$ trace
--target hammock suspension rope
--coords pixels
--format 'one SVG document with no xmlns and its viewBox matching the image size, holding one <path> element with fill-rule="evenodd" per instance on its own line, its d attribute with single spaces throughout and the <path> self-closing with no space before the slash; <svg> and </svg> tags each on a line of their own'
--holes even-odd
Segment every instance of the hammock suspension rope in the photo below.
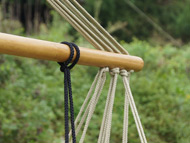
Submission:
<svg viewBox="0 0 190 143">
<path fill-rule="evenodd" d="M 105 67 L 99 70 L 83 104 L 75 121 L 76 133 L 77 136 L 84 123 L 84 126 L 81 137 L 79 143 L 83 143 L 85 138 L 86 133 L 97 103 L 102 90 L 105 83 L 106 77 L 106 72 L 110 71 L 111 78 L 110 85 L 108 93 L 105 107 L 102 122 L 98 139 L 98 143 L 110 143 L 110 137 L 112 118 L 112 114 L 115 95 L 116 86 L 119 73 L 122 76 L 125 89 L 125 99 L 124 112 L 123 129 L 123 133 L 122 142 L 127 143 L 128 139 L 128 116 L 129 104 L 137 127 L 137 129 L 141 143 L 147 143 L 146 139 L 135 104 L 130 88 L 129 83 L 129 79 L 131 71 L 127 71 L 123 69 L 120 70 L 119 68 L 109 69 Z M 95 19 L 89 15 L 87 11 L 75 0 L 47 0 L 55 9 L 58 12 L 79 32 L 97 49 L 103 50 L 111 52 L 121 53 L 128 54 L 128 52 L 124 49 L 123 49 L 121 45 L 115 41 L 109 33 L 101 27 Z M 95 88 L 93 95 L 91 96 L 93 88 Z M 70 142 L 72 142 L 71 139 L 70 137 Z M 71 138 L 71 131 L 70 136 Z"/>
<path fill-rule="evenodd" d="M 63 62 L 59 62 L 57 63 L 61 66 L 60 69 L 61 72 L 64 72 L 64 99 L 65 117 L 65 142 L 68 143 L 69 143 L 69 115 L 68 111 L 69 109 L 68 96 L 68 92 L 69 94 L 70 109 L 71 123 L 72 139 L 73 143 L 76 143 L 75 127 L 74 122 L 74 108 L 73 103 L 72 90 L 70 74 L 70 70 L 76 65 L 80 57 L 80 51 L 78 47 L 78 46 L 73 43 L 66 42 L 62 42 L 62 44 L 65 44 L 69 46 L 70 50 L 70 55 L 67 61 Z M 74 47 L 76 51 L 76 57 L 71 65 L 69 65 L 72 60 L 74 56 Z"/>
<path fill-rule="evenodd" d="M 143 129 L 135 104 L 129 84 L 130 76 L 132 72 L 141 70 L 143 66 L 143 60 L 138 57 L 130 56 L 128 52 L 87 12 L 76 0 L 47 0 L 61 15 L 97 49 L 102 50 L 102 52 L 97 50 L 82 48 L 79 50 L 77 46 L 73 43 L 64 42 L 61 44 L 39 40 L 36 40 L 28 38 L 24 38 L 17 36 L 12 36 L 8 34 L 4 34 L 0 33 L 0 53 L 20 56 L 40 59 L 56 61 L 61 65 L 60 70 L 64 72 L 65 112 L 65 140 L 62 142 L 69 143 L 76 143 L 76 137 L 81 130 L 81 135 L 79 143 L 85 142 L 85 137 L 98 102 L 106 80 L 108 71 L 110 73 L 111 79 L 107 97 L 98 139 L 98 143 L 109 143 L 111 134 L 112 115 L 114 103 L 117 81 L 119 75 L 122 77 L 125 90 L 123 129 L 122 143 L 128 143 L 128 120 L 129 106 L 131 110 L 135 121 L 141 143 L 147 143 L 147 141 Z M 98 72 L 79 112 L 74 122 L 74 113 L 71 84 L 70 71 L 79 60 L 79 64 L 101 67 Z M 69 105 L 70 103 L 71 129 L 69 133 Z M 69 65 L 72 60 L 73 63 Z"/>
</svg>

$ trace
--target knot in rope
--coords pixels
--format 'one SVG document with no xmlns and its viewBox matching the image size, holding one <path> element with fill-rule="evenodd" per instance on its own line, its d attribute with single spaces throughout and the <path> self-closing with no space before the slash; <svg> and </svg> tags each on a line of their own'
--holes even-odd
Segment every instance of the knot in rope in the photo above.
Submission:
<svg viewBox="0 0 190 143">
<path fill-rule="evenodd" d="M 104 67 L 99 69 L 102 71 L 103 75 L 104 74 L 108 72 L 109 72 L 109 68 L 108 67 Z"/>
<path fill-rule="evenodd" d="M 73 43 L 66 42 L 62 42 L 62 44 L 65 44 L 69 46 L 70 50 L 70 55 L 67 61 L 63 62 L 59 62 L 57 63 L 61 66 L 60 69 L 63 73 L 64 71 L 64 98 L 65 116 L 65 143 L 69 143 L 69 112 L 68 114 L 69 109 L 69 105 L 68 100 L 70 101 L 70 111 L 71 121 L 72 135 L 72 139 L 73 143 L 76 143 L 75 127 L 74 122 L 74 109 L 72 93 L 72 88 L 71 84 L 70 71 L 75 65 L 78 61 L 80 56 L 80 51 L 78 47 L 78 46 Z M 74 63 L 70 64 L 74 56 L 74 47 L 76 51 L 76 57 L 73 62 Z M 69 94 L 69 99 L 68 96 L 68 92 Z"/>
<path fill-rule="evenodd" d="M 120 69 L 118 68 L 114 68 L 110 70 L 110 73 L 113 77 L 115 74 L 119 74 L 120 73 Z"/>
<path fill-rule="evenodd" d="M 128 77 L 129 75 L 129 74 L 126 70 L 122 69 L 121 71 L 120 69 L 120 74 L 121 76 L 125 76 Z"/>
<path fill-rule="evenodd" d="M 133 70 L 129 71 L 127 71 L 123 69 L 121 70 L 120 71 L 120 75 L 122 76 L 129 77 L 131 73 L 135 72 Z"/>
</svg>

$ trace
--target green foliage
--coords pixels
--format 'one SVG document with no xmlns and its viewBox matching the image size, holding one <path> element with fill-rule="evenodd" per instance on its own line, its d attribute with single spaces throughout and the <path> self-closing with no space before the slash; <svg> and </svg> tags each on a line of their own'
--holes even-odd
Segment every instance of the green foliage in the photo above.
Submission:
<svg viewBox="0 0 190 143">
<path fill-rule="evenodd" d="M 183 41 L 189 41 L 190 33 L 189 34 L 190 28 L 190 19 L 189 15 L 190 11 L 189 4 L 190 6 L 190 0 L 189 2 L 188 0 L 186 5 L 181 4 L 183 3 L 178 3 L 180 7 L 179 7 L 180 9 L 177 14 L 177 15 L 174 16 L 175 20 L 176 20 L 176 24 L 175 25 L 173 24 L 172 23 L 171 27 L 172 25 L 171 30 L 174 29 L 176 30 L 174 32 L 173 30 L 173 35 L 174 33 L 176 37 L 183 37 L 181 38 L 185 40 Z"/>
<path fill-rule="evenodd" d="M 190 0 L 185 0 L 181 1 L 175 0 L 171 1 L 159 0 L 151 1 L 153 0 L 145 0 L 141 1 L 137 0 L 129 0 L 132 2 L 139 8 L 149 17 L 159 25 L 167 32 L 173 36 L 173 37 L 182 39 L 184 42 L 188 42 L 190 37 L 189 27 L 190 23 L 189 10 Z M 125 39 L 127 41 L 132 41 L 132 37 L 137 37 L 140 39 L 146 39 L 153 35 L 156 30 L 149 22 L 126 3 L 127 0 L 103 0 L 102 3 L 99 14 L 99 20 L 101 24 L 105 27 L 109 26 L 109 22 L 113 24 L 121 21 L 128 22 L 127 26 L 118 31 L 113 34 L 121 39 Z M 93 16 L 96 12 L 96 1 L 92 0 L 87 0 L 85 7 Z M 165 35 L 159 33 L 161 37 Z"/>
<path fill-rule="evenodd" d="M 10 33 L 19 35 L 24 33 L 24 29 L 19 21 L 15 20 L 7 19 L 6 20 L 2 20 L 1 24 L 0 25 L 0 31 L 6 33 Z M 1 20 L 1 15 L 0 17 L 0 22 Z"/>
<path fill-rule="evenodd" d="M 71 26 L 60 17 L 59 14 L 54 11 L 51 11 L 51 14 L 53 18 L 52 21 L 54 21 L 50 24 L 46 25 L 41 25 L 40 30 L 41 31 L 37 34 L 32 36 L 38 39 L 45 39 L 49 41 L 51 41 L 62 42 L 63 40 L 64 39 L 70 41 L 73 39 L 68 33 L 71 28 Z"/>
<path fill-rule="evenodd" d="M 120 0 L 118 3 L 118 0 L 100 0 L 96 1 L 92 0 L 78 1 L 83 3 L 83 5 L 102 25 L 108 29 L 113 26 L 114 27 L 120 23 L 116 30 L 111 33 L 119 39 L 123 39 L 129 42 L 135 37 L 142 40 L 149 39 L 153 36 L 157 40 L 163 41 L 168 39 L 166 34 L 160 33 L 155 29 L 153 25 L 148 22 L 146 18 L 142 16 L 138 13 L 131 7 L 127 3 L 128 0 Z M 28 34 L 34 33 L 38 33 L 41 26 L 50 24 L 54 22 L 51 15 L 51 6 L 44 0 L 0 0 L 0 18 L 0 31 L 11 33 L 19 33 L 24 32 Z M 189 0 L 181 0 L 183 1 L 175 0 L 141 0 L 143 1 L 135 0 L 129 0 L 141 10 L 156 23 L 165 31 L 180 42 L 188 43 L 190 38 L 190 15 L 189 17 L 190 10 L 189 6 L 190 2 Z M 68 30 L 72 32 L 69 34 L 75 35 L 74 30 Z M 20 22 L 25 29 L 19 27 Z"/>
<path fill-rule="evenodd" d="M 188 46 L 181 49 L 180 50 L 170 46 L 160 47 L 156 47 L 152 48 L 150 45 L 145 42 L 135 40 L 131 45 L 125 44 L 125 46 L 129 48 L 131 53 L 139 56 L 143 58 L 145 62 L 145 66 L 143 71 L 132 76 L 132 83 L 131 83 L 134 95 L 138 95 L 135 97 L 137 105 L 146 129 L 149 140 L 149 142 L 181 142 L 188 143 L 190 139 L 187 130 L 190 130 L 189 125 L 189 115 L 188 108 L 190 105 L 190 100 L 189 96 L 190 90 L 188 86 L 189 82 L 189 70 L 190 66 L 189 62 L 190 60 L 189 56 L 190 51 Z"/>
<path fill-rule="evenodd" d="M 59 70 L 59 66 L 56 62 L 51 62 L 17 57 L 4 55 L 0 55 L 0 142 L 11 143 L 19 142 L 20 143 L 60 143 L 61 139 L 64 135 L 64 120 L 63 95 L 64 91 L 63 86 L 63 75 Z M 159 46 L 153 46 L 146 42 L 133 39 L 132 43 L 128 44 L 122 40 L 121 44 L 133 55 L 141 56 L 145 62 L 145 67 L 141 72 L 133 73 L 131 77 L 131 87 L 146 135 L 149 143 L 189 143 L 190 137 L 190 131 L 189 120 L 190 114 L 189 110 L 190 104 L 190 90 L 189 86 L 190 74 L 190 45 L 185 46 L 178 49 L 169 45 L 163 47 Z M 72 80 L 75 111 L 76 116 L 84 100 L 97 71 L 97 68 L 82 66 L 76 66 L 72 71 Z M 53 41 L 60 42 L 64 40 L 69 41 L 73 41 L 73 37 L 69 36 L 68 32 L 71 27 L 54 12 L 52 12 L 53 17 L 53 21 L 52 25 L 46 25 L 42 26 L 39 35 L 34 35 L 31 37 Z M 117 92 L 114 105 L 111 138 L 111 143 L 116 143 L 121 142 L 122 134 L 122 130 L 124 99 L 124 89 L 121 78 L 118 79 Z M 85 142 L 96 142 L 101 122 L 110 79 L 107 73 L 108 79 L 99 101 L 88 130 Z M 132 115 L 130 112 L 129 119 L 129 142 L 136 143 L 140 143 Z M 79 37 L 75 41 L 79 45 L 87 47 L 91 47 L 83 38 Z"/>
<path fill-rule="evenodd" d="M 64 123 L 63 100 L 63 74 L 59 71 L 59 67 L 57 63 L 21 58 L 10 56 L 1 55 L 0 62 L 0 142 L 13 143 L 13 142 L 26 143 L 39 143 L 60 142 L 60 138 L 64 135 Z M 183 50 L 177 49 L 168 45 L 164 47 L 153 47 L 147 43 L 142 41 L 134 40 L 134 42 L 127 44 L 122 41 L 122 45 L 127 48 L 132 55 L 136 55 L 142 57 L 145 62 L 145 66 L 142 72 L 134 73 L 131 77 L 131 86 L 139 113 L 149 142 L 156 143 L 165 143 L 169 142 L 176 143 L 188 143 L 190 139 L 189 136 L 190 132 L 189 119 L 190 94 L 190 90 L 187 85 L 189 84 L 190 60 L 189 55 L 190 53 L 189 46 L 182 47 Z M 82 66 L 76 66 L 72 72 L 73 91 L 75 106 L 75 114 L 76 116 L 98 69 Z M 122 130 L 124 90 L 121 79 L 119 79 L 117 89 L 116 100 L 114 106 L 111 142 L 121 142 L 122 134 Z M 99 133 L 104 106 L 109 84 L 109 77 L 91 122 L 85 142 L 95 142 Z M 129 119 L 129 141 L 135 143 L 139 143 L 138 135 L 131 113 Z M 51 40 L 59 41 L 61 36 L 53 37 L 45 36 L 40 38 Z M 77 44 L 81 45 L 84 40 L 80 40 Z"/>
</svg>

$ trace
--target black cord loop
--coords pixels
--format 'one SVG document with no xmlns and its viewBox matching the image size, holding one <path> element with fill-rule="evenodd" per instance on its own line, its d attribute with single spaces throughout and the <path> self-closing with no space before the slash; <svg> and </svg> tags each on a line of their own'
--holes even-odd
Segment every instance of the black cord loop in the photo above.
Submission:
<svg viewBox="0 0 190 143">
<path fill-rule="evenodd" d="M 60 43 L 65 44 L 69 46 L 70 50 L 70 55 L 67 61 L 63 62 L 59 62 L 57 63 L 61 66 L 60 69 L 63 73 L 64 71 L 64 98 L 65 116 L 65 143 L 69 143 L 69 111 L 69 107 L 68 98 L 70 103 L 70 111 L 71 121 L 72 135 L 72 139 L 73 143 L 76 143 L 75 127 L 74 122 L 74 109 L 72 93 L 72 88 L 71 84 L 70 71 L 77 63 L 80 57 L 80 51 L 77 45 L 73 43 L 66 42 L 62 42 Z M 73 62 L 74 63 L 70 64 L 74 56 L 74 47 L 76 51 L 76 57 Z M 69 98 L 68 97 L 68 92 L 69 94 Z"/>
<path fill-rule="evenodd" d="M 67 61 L 63 62 L 59 62 L 57 63 L 61 66 L 60 69 L 63 73 L 65 69 L 65 68 L 69 68 L 71 70 L 77 63 L 80 57 L 80 52 L 79 48 L 76 44 L 67 42 L 61 42 L 61 44 L 65 44 L 69 46 L 70 50 L 70 55 L 68 59 L 67 60 Z M 72 61 L 72 60 L 74 56 L 74 47 L 76 51 L 76 57 L 71 65 L 68 64 Z"/>
</svg>

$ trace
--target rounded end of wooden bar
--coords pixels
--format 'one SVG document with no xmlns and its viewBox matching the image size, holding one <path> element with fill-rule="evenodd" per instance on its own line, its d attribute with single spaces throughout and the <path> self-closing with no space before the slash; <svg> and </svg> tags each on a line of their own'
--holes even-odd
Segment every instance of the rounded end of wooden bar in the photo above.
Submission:
<svg viewBox="0 0 190 143">
<path fill-rule="evenodd" d="M 142 58 L 138 57 L 139 61 L 138 64 L 139 64 L 137 69 L 133 71 L 137 72 L 141 71 L 144 67 L 144 60 Z"/>
<path fill-rule="evenodd" d="M 63 44 L 57 43 L 41 40 L 39 40 L 17 36 L 12 35 L 8 34 L 0 33 L 0 53 L 25 57 L 34 58 L 44 60 L 48 60 L 60 62 L 61 61 L 63 62 L 67 60 L 70 54 L 70 51 L 68 46 Z M 135 56 L 128 55 L 109 52 L 98 50 L 79 47 L 81 52 L 81 55 L 78 63 L 82 65 L 101 67 L 117 68 L 129 70 L 127 71 L 133 70 L 136 72 L 141 71 L 144 66 L 144 62 L 142 58 Z"/>
</svg>

